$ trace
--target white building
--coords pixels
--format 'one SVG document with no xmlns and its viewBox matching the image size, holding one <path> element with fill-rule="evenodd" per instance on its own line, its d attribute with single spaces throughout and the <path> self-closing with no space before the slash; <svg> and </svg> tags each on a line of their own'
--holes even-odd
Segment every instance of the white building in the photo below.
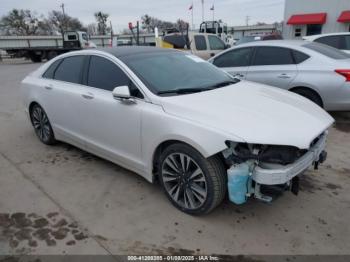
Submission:
<svg viewBox="0 0 350 262">
<path fill-rule="evenodd" d="M 301 38 L 302 36 L 337 32 L 350 32 L 350 0 L 285 0 L 285 9 L 283 31 L 283 37 L 286 39 L 290 39 Z"/>
<path fill-rule="evenodd" d="M 228 29 L 229 33 L 233 34 L 233 38 L 236 39 L 240 39 L 245 36 L 260 36 L 273 33 L 280 33 L 282 30 L 280 22 L 275 24 L 256 25 L 246 26 L 236 26 L 229 28 Z"/>
</svg>

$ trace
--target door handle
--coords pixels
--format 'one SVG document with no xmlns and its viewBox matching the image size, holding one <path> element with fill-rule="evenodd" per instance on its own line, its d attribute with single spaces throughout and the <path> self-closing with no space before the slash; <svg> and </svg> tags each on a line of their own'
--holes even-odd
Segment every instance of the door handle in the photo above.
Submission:
<svg viewBox="0 0 350 262">
<path fill-rule="evenodd" d="M 52 90 L 53 88 L 53 86 L 52 85 L 48 85 L 43 87 L 48 90 Z"/>
<path fill-rule="evenodd" d="M 292 78 L 288 75 L 286 74 L 282 74 L 277 77 L 283 79 L 287 79 Z"/>
<path fill-rule="evenodd" d="M 94 97 L 92 93 L 85 93 L 87 94 L 82 94 L 82 97 L 89 100 L 93 99 Z"/>
<path fill-rule="evenodd" d="M 239 73 L 235 74 L 232 76 L 235 78 L 242 78 L 245 76 L 243 74 Z"/>
</svg>

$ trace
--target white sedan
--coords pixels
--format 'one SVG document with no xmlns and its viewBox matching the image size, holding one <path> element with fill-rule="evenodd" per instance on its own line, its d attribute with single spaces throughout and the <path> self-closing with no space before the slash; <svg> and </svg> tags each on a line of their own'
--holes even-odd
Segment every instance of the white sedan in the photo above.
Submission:
<svg viewBox="0 0 350 262">
<path fill-rule="evenodd" d="M 310 166 L 323 162 L 326 158 L 325 147 L 327 130 L 334 121 L 324 110 L 302 97 L 282 90 L 254 83 L 239 81 L 207 62 L 180 51 L 147 47 L 121 47 L 102 50 L 87 50 L 68 53 L 55 58 L 42 66 L 23 80 L 22 89 L 25 106 L 30 120 L 38 137 L 43 143 L 51 145 L 58 141 L 64 141 L 136 172 L 152 183 L 158 178 L 167 196 L 176 207 L 185 212 L 198 215 L 210 212 L 223 200 L 227 191 L 231 201 L 242 205 L 249 195 L 268 202 L 272 198 L 263 192 L 264 187 L 279 186 L 297 191 L 297 177 Z"/>
</svg>

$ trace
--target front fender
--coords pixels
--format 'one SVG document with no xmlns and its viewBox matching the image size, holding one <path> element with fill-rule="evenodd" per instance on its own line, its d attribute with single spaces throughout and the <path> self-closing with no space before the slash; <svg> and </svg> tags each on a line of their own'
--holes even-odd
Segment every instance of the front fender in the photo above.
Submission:
<svg viewBox="0 0 350 262">
<path fill-rule="evenodd" d="M 227 148 L 225 141 L 229 140 L 237 142 L 245 142 L 240 138 L 228 133 L 223 132 L 200 124 L 165 113 L 161 106 L 149 105 L 145 111 L 143 112 L 141 132 L 142 136 L 142 154 L 146 168 L 146 179 L 152 182 L 153 174 L 153 156 L 158 146 L 164 142 L 174 140 L 185 143 L 191 146 L 201 153 L 203 157 L 207 158 Z"/>
</svg>

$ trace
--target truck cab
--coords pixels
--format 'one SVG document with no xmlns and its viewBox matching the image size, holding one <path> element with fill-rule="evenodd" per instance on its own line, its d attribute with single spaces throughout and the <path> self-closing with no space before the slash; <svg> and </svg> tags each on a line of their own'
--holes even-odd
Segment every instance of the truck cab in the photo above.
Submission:
<svg viewBox="0 0 350 262">
<path fill-rule="evenodd" d="M 89 42 L 89 40 L 86 32 L 80 31 L 65 31 L 63 35 L 63 48 L 75 49 L 81 49 L 88 48 L 90 47 Z"/>
<path fill-rule="evenodd" d="M 209 58 L 214 56 L 228 47 L 218 36 L 214 34 L 189 32 L 188 34 L 184 34 L 179 32 L 175 32 L 173 33 L 167 34 L 162 37 L 156 38 L 156 46 L 166 48 L 173 48 L 183 50 L 187 50 L 193 54 L 203 59 L 208 60 Z"/>
</svg>

